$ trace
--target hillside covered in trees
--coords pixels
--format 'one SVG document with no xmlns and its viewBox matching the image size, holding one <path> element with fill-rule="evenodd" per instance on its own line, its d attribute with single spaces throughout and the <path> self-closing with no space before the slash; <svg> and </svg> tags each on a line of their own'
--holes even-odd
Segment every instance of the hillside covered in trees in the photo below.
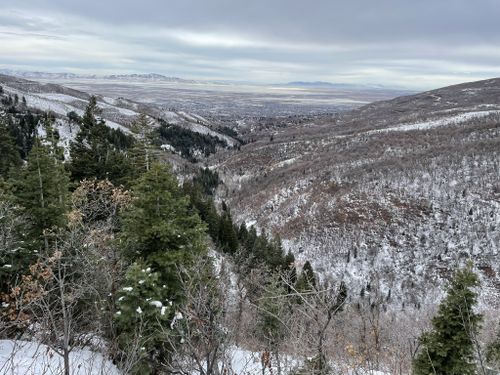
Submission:
<svg viewBox="0 0 500 375">
<path fill-rule="evenodd" d="M 417 296 L 398 296 L 367 279 L 360 290 L 350 279 L 312 266 L 322 262 L 318 255 L 282 243 L 276 225 L 252 225 L 242 219 L 249 209 L 233 201 L 247 186 L 234 187 L 234 177 L 228 174 L 229 161 L 210 169 L 198 162 L 237 155 L 237 160 L 262 151 L 284 141 L 282 136 L 266 138 L 267 147 L 258 148 L 264 141 L 245 140 L 248 144 L 228 151 L 228 143 L 214 134 L 194 132 L 143 113 L 136 116 L 126 129 L 109 126 L 96 97 L 90 96 L 82 113 L 58 114 L 31 106 L 22 97 L 0 90 L 0 295 L 1 343 L 12 346 L 0 371 L 16 373 L 22 353 L 34 342 L 44 348 L 46 363 L 32 358 L 34 368 L 73 375 L 81 365 L 84 373 L 151 374 L 333 374 L 494 374 L 500 366 L 500 331 L 490 310 L 477 311 L 480 281 L 476 264 L 464 261 L 448 274 L 439 307 L 420 306 Z M 267 176 L 257 175 L 254 186 L 258 194 L 272 186 Z M 182 159 L 173 170 L 164 145 L 169 143 Z M 72 138 L 59 133 L 71 125 Z M 224 130 L 234 140 L 238 133 Z M 272 207 L 269 218 L 279 218 Z M 489 126 L 490 122 L 477 124 L 480 128 Z M 342 184 L 331 191 L 345 189 Z"/>
</svg>

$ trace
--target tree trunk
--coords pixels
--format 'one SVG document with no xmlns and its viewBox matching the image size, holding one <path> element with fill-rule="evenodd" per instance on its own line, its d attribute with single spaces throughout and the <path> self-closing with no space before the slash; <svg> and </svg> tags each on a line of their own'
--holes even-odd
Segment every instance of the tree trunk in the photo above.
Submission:
<svg viewBox="0 0 500 375">
<path fill-rule="evenodd" d="M 43 181 L 39 162 L 38 153 L 37 156 L 37 164 L 38 178 L 40 193 L 40 200 L 41 208 L 44 209 L 45 207 L 44 195 L 43 190 Z M 45 227 L 43 231 L 45 250 L 47 253 L 49 249 L 49 247 L 47 235 L 45 232 Z M 45 226 L 46 226 L 44 221 L 44 228 Z"/>
<path fill-rule="evenodd" d="M 69 353 L 69 349 L 68 351 L 66 347 L 64 349 L 64 357 L 63 355 L 64 361 L 64 374 L 67 375 L 71 375 L 70 372 L 70 366 Z"/>
</svg>

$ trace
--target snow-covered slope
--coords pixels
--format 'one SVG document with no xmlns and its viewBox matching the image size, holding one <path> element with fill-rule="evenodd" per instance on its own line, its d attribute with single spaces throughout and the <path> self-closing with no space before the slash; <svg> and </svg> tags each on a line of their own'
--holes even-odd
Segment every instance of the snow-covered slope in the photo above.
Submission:
<svg viewBox="0 0 500 375">
<path fill-rule="evenodd" d="M 62 145 L 66 148 L 77 133 L 76 125 L 70 123 L 66 117 L 69 112 L 74 112 L 80 116 L 82 116 L 90 98 L 90 94 L 51 83 L 40 83 L 19 78 L 0 74 L 0 85 L 3 89 L 5 95 L 16 96 L 20 102 L 24 102 L 27 108 L 38 111 L 50 111 L 58 118 L 56 126 L 61 135 Z M 168 123 L 175 124 L 191 131 L 216 137 L 224 141 L 229 148 L 237 145 L 238 141 L 217 131 L 218 124 L 208 120 L 196 114 L 188 113 L 183 111 L 165 110 L 152 104 L 139 103 L 123 98 L 112 98 L 105 96 L 97 95 L 97 104 L 100 109 L 100 116 L 109 127 L 122 130 L 126 133 L 132 133 L 131 126 L 142 112 L 149 116 L 151 126 L 158 126 L 157 118 L 161 118 Z M 113 76 L 117 79 L 126 79 L 130 76 Z M 148 76 L 147 79 L 160 79 L 154 76 Z M 137 75 L 136 79 L 141 78 Z"/>
<path fill-rule="evenodd" d="M 25 101 L 27 107 L 40 111 L 49 111 L 60 117 L 64 117 L 70 112 L 74 112 L 81 116 L 84 112 L 85 108 L 88 104 L 89 94 L 66 88 L 57 85 L 43 84 L 39 84 L 35 82 L 0 75 L 0 84 L 7 95 L 17 95 L 18 98 Z M 97 97 L 97 104 L 102 110 L 101 117 L 107 122 L 110 127 L 119 128 L 123 131 L 130 132 L 128 126 L 140 113 L 117 105 L 108 104 L 103 98 Z"/>
<path fill-rule="evenodd" d="M 253 135 L 257 141 L 241 147 L 241 151 L 214 156 L 213 165 L 222 175 L 228 189 L 220 189 L 239 222 L 254 222 L 269 233 L 279 234 L 288 248 L 301 260 L 310 259 L 320 273 L 346 282 L 354 299 L 368 286 L 380 289 L 390 302 L 399 306 L 435 304 L 442 294 L 442 288 L 455 268 L 472 258 L 483 283 L 481 301 L 484 306 L 500 306 L 500 122 L 500 78 L 456 86 L 372 104 L 351 112 L 317 119 L 313 122 L 273 130 L 273 138 L 265 131 Z"/>
</svg>

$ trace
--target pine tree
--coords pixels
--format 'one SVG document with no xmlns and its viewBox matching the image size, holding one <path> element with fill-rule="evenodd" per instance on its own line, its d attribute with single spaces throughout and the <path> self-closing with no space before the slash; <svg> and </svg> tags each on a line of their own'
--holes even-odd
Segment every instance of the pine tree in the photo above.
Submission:
<svg viewBox="0 0 500 375">
<path fill-rule="evenodd" d="M 442 375 L 474 375 L 476 368 L 474 361 L 474 339 L 480 327 L 482 316 L 473 311 L 477 298 L 477 294 L 473 289 L 479 287 L 479 279 L 473 272 L 470 264 L 466 267 L 457 271 L 447 289 L 447 295 L 440 305 L 438 313 L 432 320 L 433 330 L 422 335 L 420 339 L 421 349 L 413 364 L 414 375 L 427 375 L 431 374 Z"/>
<path fill-rule="evenodd" d="M 0 186 L 0 261 L 2 266 L 0 268 L 0 293 L 6 293 L 20 275 L 25 274 L 35 255 L 32 250 L 26 248 L 24 239 L 27 229 L 26 219 L 23 214 L 22 209 L 14 204 L 15 198 L 3 190 L 2 186 Z"/>
<path fill-rule="evenodd" d="M 117 306 L 118 310 L 115 314 L 115 320 L 118 333 L 118 343 L 125 352 L 135 341 L 135 346 L 139 348 L 137 362 L 133 369 L 134 374 L 148 374 L 155 373 L 155 364 L 158 363 L 158 358 L 163 358 L 169 349 L 165 339 L 165 327 L 168 327 L 172 316 L 172 307 L 169 300 L 166 286 L 162 284 L 159 272 L 154 272 L 148 264 L 141 261 L 132 264 L 127 271 L 123 287 L 118 296 Z M 128 356 L 132 353 L 123 353 Z"/>
<path fill-rule="evenodd" d="M 15 120 L 10 117 L 7 120 L 9 130 L 15 141 L 22 159 L 26 159 L 29 153 L 35 142 L 37 135 L 37 130 L 40 120 L 40 116 L 28 111 L 20 117 L 18 121 Z"/>
<path fill-rule="evenodd" d="M 10 133 L 4 118 L 0 116 L 0 176 L 6 178 L 11 170 L 21 165 L 21 159 L 14 140 Z"/>
<path fill-rule="evenodd" d="M 100 114 L 100 110 L 97 105 L 97 101 L 96 97 L 92 95 L 89 100 L 89 102 L 82 118 L 82 122 L 81 126 L 83 131 L 86 131 L 97 125 L 98 121 L 97 122 L 96 116 Z"/>
<path fill-rule="evenodd" d="M 233 254 L 238 250 L 239 244 L 238 238 L 237 236 L 229 210 L 225 210 L 222 214 L 220 218 L 219 225 L 219 235 L 218 237 L 219 243 L 223 251 Z"/>
<path fill-rule="evenodd" d="M 140 113 L 137 117 L 133 122 L 131 126 L 131 130 L 135 133 L 137 133 L 141 138 L 145 139 L 148 133 L 151 131 L 152 127 L 152 122 L 150 118 L 144 113 Z"/>
<path fill-rule="evenodd" d="M 111 129 L 105 125 L 104 120 L 98 120 L 96 116 L 99 112 L 95 97 L 91 97 L 81 122 L 80 130 L 77 135 L 75 141 L 71 143 L 70 153 L 72 161 L 69 167 L 73 181 L 78 181 L 91 178 L 104 179 L 108 179 L 117 186 L 121 184 L 127 185 L 131 177 L 133 177 L 133 170 L 130 161 L 122 151 L 133 146 L 133 138 L 126 135 L 118 129 Z"/>
<path fill-rule="evenodd" d="M 32 228 L 30 238 L 36 243 L 43 242 L 46 249 L 48 248 L 48 239 L 50 231 L 64 226 L 66 222 L 65 214 L 68 207 L 68 187 L 69 179 L 66 171 L 62 163 L 54 157 L 50 147 L 43 145 L 38 140 L 28 156 L 28 160 L 27 164 L 14 179 L 14 191 L 18 204 L 25 209 L 26 213 L 29 215 Z"/>
<path fill-rule="evenodd" d="M 171 297 L 179 294 L 178 281 L 178 270 L 180 266 L 189 267 L 195 255 L 202 253 L 206 250 L 205 237 L 205 227 L 198 216 L 190 207 L 188 197 L 184 196 L 178 186 L 177 181 L 165 165 L 153 164 L 148 172 L 142 175 L 133 189 L 134 200 L 130 206 L 123 215 L 122 245 L 128 257 L 133 260 L 142 258 L 151 265 L 154 271 L 160 272 L 162 283 L 166 284 Z"/>
<path fill-rule="evenodd" d="M 256 324 L 256 329 L 257 337 L 261 339 L 265 344 L 265 350 L 273 353 L 277 353 L 281 344 L 285 339 L 288 331 L 287 322 L 287 318 L 291 311 L 287 297 L 287 293 L 278 277 L 272 277 L 258 300 L 258 310 Z"/>
<path fill-rule="evenodd" d="M 133 179 L 137 179 L 141 174 L 149 170 L 150 166 L 157 161 L 149 145 L 144 142 L 137 142 L 131 149 L 127 151 L 127 154 L 131 168 L 131 175 Z"/>
<path fill-rule="evenodd" d="M 47 112 L 44 117 L 42 124 L 45 134 L 44 141 L 50 145 L 50 149 L 54 156 L 62 161 L 64 158 L 64 149 L 58 146 L 59 139 L 59 135 L 58 131 L 54 128 L 55 118 L 53 113 Z"/>
<path fill-rule="evenodd" d="M 271 267 L 273 271 L 281 271 L 283 267 L 284 253 L 280 237 L 277 236 L 268 242 L 266 258 L 265 262 Z"/>
<path fill-rule="evenodd" d="M 309 261 L 306 261 L 304 265 L 301 273 L 297 281 L 296 289 L 300 292 L 304 292 L 314 290 L 316 286 L 316 277 L 314 273 L 313 269 Z"/>
<path fill-rule="evenodd" d="M 138 134 L 139 140 L 128 152 L 129 159 L 133 170 L 134 178 L 136 178 L 149 169 L 152 164 L 157 161 L 149 141 L 149 134 L 151 133 L 152 125 L 152 121 L 145 113 L 141 113 L 133 122 L 131 125 L 131 129 L 134 133 Z"/>
<path fill-rule="evenodd" d="M 215 244 L 218 241 L 220 217 L 216 209 L 212 198 L 203 194 L 201 186 L 193 181 L 188 181 L 183 184 L 183 192 L 190 197 L 192 207 L 197 210 L 201 218 L 208 226 L 208 233 L 214 242 Z"/>
<path fill-rule="evenodd" d="M 238 231 L 238 238 L 240 242 L 244 244 L 247 241 L 249 233 L 245 223 L 243 222 L 242 222 Z"/>
</svg>

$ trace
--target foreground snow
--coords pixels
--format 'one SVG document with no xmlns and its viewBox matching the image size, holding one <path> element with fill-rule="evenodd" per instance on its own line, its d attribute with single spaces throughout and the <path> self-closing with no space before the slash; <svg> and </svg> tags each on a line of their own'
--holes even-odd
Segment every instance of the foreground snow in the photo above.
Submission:
<svg viewBox="0 0 500 375">
<path fill-rule="evenodd" d="M 0 340 L 0 374 L 23 375 L 29 375 L 60 374 L 64 373 L 63 358 L 46 346 L 35 342 L 4 340 Z M 120 375 L 119 371 L 110 361 L 105 359 L 101 354 L 85 349 L 74 349 L 70 356 L 71 375 Z"/>
<path fill-rule="evenodd" d="M 0 340 L 0 374 L 21 375 L 41 375 L 64 374 L 63 358 L 47 346 L 36 342 L 5 340 Z M 74 349 L 70 356 L 71 375 L 121 375 L 120 371 L 108 360 L 102 354 L 86 349 Z M 229 351 L 224 362 L 218 367 L 228 375 L 262 375 L 261 353 L 247 350 L 234 346 Z M 282 355 L 280 359 L 281 374 L 286 375 L 292 373 L 303 365 L 302 361 L 288 355 Z M 338 373 L 349 375 L 391 375 L 385 372 L 357 370 L 339 369 Z M 276 358 L 270 357 L 271 368 L 265 368 L 265 374 L 274 374 L 278 373 Z M 193 371 L 191 375 L 199 375 L 198 371 Z"/>
<path fill-rule="evenodd" d="M 270 368 L 266 367 L 265 371 L 263 372 L 261 359 L 262 353 L 246 350 L 236 346 L 232 346 L 229 350 L 225 361 L 219 367 L 224 374 L 231 375 L 267 375 L 278 374 L 278 366 L 276 358 L 271 353 L 270 360 Z M 303 361 L 294 356 L 281 354 L 279 361 L 282 375 L 289 375 L 294 373 L 304 365 Z M 386 372 L 370 370 L 365 370 L 358 367 L 355 369 L 348 366 L 338 366 L 338 364 L 330 363 L 333 369 L 333 373 L 345 375 L 392 375 Z M 199 375 L 199 372 L 195 371 L 190 375 Z"/>
</svg>

